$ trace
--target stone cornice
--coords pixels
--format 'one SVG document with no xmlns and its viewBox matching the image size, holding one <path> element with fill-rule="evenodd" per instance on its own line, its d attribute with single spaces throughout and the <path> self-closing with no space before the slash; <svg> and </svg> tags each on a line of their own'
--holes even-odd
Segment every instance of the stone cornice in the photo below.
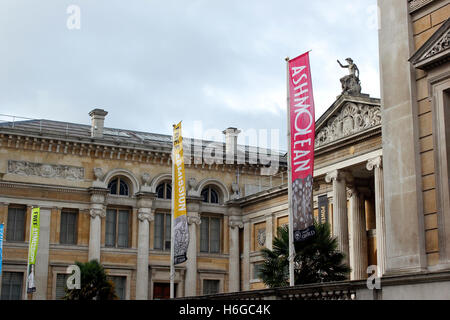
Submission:
<svg viewBox="0 0 450 320">
<path fill-rule="evenodd" d="M 435 0 L 408 0 L 408 7 L 409 13 L 412 13 L 418 10 L 434 1 Z"/>
<path fill-rule="evenodd" d="M 19 182 L 5 181 L 0 181 L 0 187 L 9 188 L 16 188 L 27 189 L 31 188 L 47 190 L 59 192 L 70 193 L 84 193 L 89 192 L 87 188 L 74 187 L 57 185 L 37 184 Z"/>
<path fill-rule="evenodd" d="M 20 129 L 5 127 L 0 127 L 0 147 L 14 148 L 24 150 L 59 153 L 80 156 L 116 160 L 121 160 L 164 165 L 171 165 L 171 149 L 170 144 L 157 143 L 154 145 L 148 145 L 133 143 L 116 142 L 94 138 L 61 136 L 43 135 L 38 132 L 31 132 Z M 214 163 L 208 164 L 204 158 L 202 163 L 195 163 L 195 153 L 189 157 L 185 152 L 185 164 L 187 168 L 199 168 L 214 171 L 233 172 L 238 166 L 241 170 L 241 174 L 257 175 L 263 166 L 260 162 L 254 164 L 249 162 L 228 164 L 224 160 L 222 164 L 218 164 Z M 279 163 L 280 168 L 285 168 L 287 164 L 286 159 L 280 156 Z"/>
</svg>

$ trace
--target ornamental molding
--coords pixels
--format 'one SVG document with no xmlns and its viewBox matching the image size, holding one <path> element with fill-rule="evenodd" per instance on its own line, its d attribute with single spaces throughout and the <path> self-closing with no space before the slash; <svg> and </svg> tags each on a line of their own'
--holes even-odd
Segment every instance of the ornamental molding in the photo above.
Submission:
<svg viewBox="0 0 450 320">
<path fill-rule="evenodd" d="M 380 105 L 373 105 L 365 103 L 348 101 L 343 103 L 343 105 L 339 110 L 329 117 L 325 124 L 316 132 L 315 147 L 321 147 L 330 144 L 343 138 L 349 137 L 359 133 L 364 132 L 369 129 L 379 127 L 381 124 L 382 118 Z"/>
<path fill-rule="evenodd" d="M 188 216 L 187 219 L 188 224 L 190 225 L 194 224 L 199 225 L 201 224 L 201 218 L 198 216 Z"/>
<path fill-rule="evenodd" d="M 450 19 L 447 19 L 447 21 L 418 49 L 409 60 L 415 68 L 427 70 L 440 65 L 449 61 L 450 61 Z"/>
<path fill-rule="evenodd" d="M 411 13 L 417 10 L 434 1 L 435 0 L 408 0 L 408 8 L 410 13 Z"/>
<path fill-rule="evenodd" d="M 149 222 L 153 221 L 154 220 L 154 216 L 152 212 L 151 208 L 139 208 L 138 211 L 138 219 L 143 222 L 146 220 Z"/>
<path fill-rule="evenodd" d="M 448 30 L 439 40 L 431 49 L 427 54 L 426 52 L 425 58 L 428 58 L 437 54 L 441 52 L 450 48 L 450 30 Z"/>
<path fill-rule="evenodd" d="M 257 241 L 259 246 L 263 247 L 265 245 L 266 239 L 266 230 L 265 228 L 263 229 L 258 229 L 257 234 Z"/>
<path fill-rule="evenodd" d="M 366 165 L 366 169 L 369 171 L 371 171 L 375 168 L 382 168 L 382 157 L 380 156 L 377 157 L 369 160 L 368 161 Z"/>
<path fill-rule="evenodd" d="M 229 223 L 230 228 L 235 229 L 233 228 L 238 228 L 242 229 L 244 226 L 243 221 L 241 220 L 230 220 Z"/>
<path fill-rule="evenodd" d="M 60 165 L 40 163 L 36 163 L 25 161 L 8 160 L 8 173 L 13 174 L 28 176 L 37 176 L 47 178 L 59 178 L 68 180 L 73 181 L 77 181 L 84 180 L 85 171 L 83 167 L 79 167 L 64 165 Z"/>
<path fill-rule="evenodd" d="M 106 211 L 103 209 L 95 208 L 91 208 L 90 211 L 90 215 L 92 218 L 96 218 L 97 216 L 101 218 L 105 218 L 106 216 Z"/>
</svg>

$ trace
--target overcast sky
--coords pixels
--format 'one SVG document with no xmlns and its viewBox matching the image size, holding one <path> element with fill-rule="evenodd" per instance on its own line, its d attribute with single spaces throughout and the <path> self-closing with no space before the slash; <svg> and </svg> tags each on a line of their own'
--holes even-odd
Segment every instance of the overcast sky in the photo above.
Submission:
<svg viewBox="0 0 450 320">
<path fill-rule="evenodd" d="M 363 92 L 375 97 L 380 97 L 379 82 L 376 0 L 339 1 L 333 0 L 308 1 L 300 0 L 160 0 L 71 0 L 0 0 L 0 113 L 39 119 L 48 119 L 88 124 L 90 120 L 88 112 L 94 108 L 102 108 L 109 111 L 104 126 L 166 134 L 171 134 L 171 125 L 183 119 L 184 136 L 196 136 L 194 126 L 201 123 L 203 132 L 235 127 L 245 130 L 280 129 L 280 148 L 285 149 L 286 111 L 286 56 L 293 58 L 310 49 L 314 95 L 317 120 L 341 93 L 340 78 L 348 73 L 337 64 L 337 59 L 344 63 L 346 57 L 352 57 L 359 69 Z M 66 11 L 71 4 L 80 8 L 80 29 L 69 29 L 66 22 L 74 16 Z M 258 141 L 260 145 L 276 146 L 271 142 Z"/>
</svg>

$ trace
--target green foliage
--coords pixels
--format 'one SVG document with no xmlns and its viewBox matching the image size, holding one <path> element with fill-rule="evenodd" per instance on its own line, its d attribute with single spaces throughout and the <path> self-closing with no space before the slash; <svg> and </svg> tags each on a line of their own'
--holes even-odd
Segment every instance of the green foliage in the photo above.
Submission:
<svg viewBox="0 0 450 320">
<path fill-rule="evenodd" d="M 74 262 L 80 268 L 81 274 L 81 290 L 74 289 L 70 290 L 66 289 L 66 294 L 64 298 L 66 300 L 113 300 L 118 298 L 115 293 L 114 284 L 107 279 L 107 275 L 102 265 L 96 260 L 92 260 L 86 263 Z"/>
<path fill-rule="evenodd" d="M 338 245 L 337 239 L 332 237 L 329 224 L 323 224 L 315 223 L 316 235 L 302 242 L 295 243 L 294 276 L 296 285 L 303 284 L 345 280 L 348 276 L 350 269 L 343 261 L 345 255 L 337 250 Z M 278 228 L 277 236 L 273 240 L 273 250 L 265 248 L 261 250 L 265 260 L 261 269 L 260 276 L 264 283 L 271 288 L 289 286 L 289 231 L 288 226 Z"/>
</svg>

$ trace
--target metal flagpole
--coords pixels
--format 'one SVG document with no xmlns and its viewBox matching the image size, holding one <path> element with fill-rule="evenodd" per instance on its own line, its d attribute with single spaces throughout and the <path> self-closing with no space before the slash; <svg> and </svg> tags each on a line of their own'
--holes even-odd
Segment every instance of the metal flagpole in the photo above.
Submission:
<svg viewBox="0 0 450 320">
<path fill-rule="evenodd" d="M 292 187 L 291 148 L 291 139 L 290 116 L 290 101 L 289 78 L 289 57 L 286 57 L 286 67 L 287 75 L 286 73 L 287 85 L 287 141 L 288 151 L 287 156 L 288 170 L 288 206 L 289 228 L 289 286 L 295 286 L 294 275 L 294 259 L 295 253 L 293 233 L 293 227 L 292 204 Z"/>
<path fill-rule="evenodd" d="M 174 227 L 174 189 L 175 191 L 174 184 L 174 133 L 172 136 L 172 173 L 171 204 L 171 244 L 170 265 L 170 298 L 173 299 L 174 297 L 174 279 L 175 275 L 174 264 L 174 231 L 173 233 Z M 175 125 L 172 126 L 175 127 Z"/>
</svg>

